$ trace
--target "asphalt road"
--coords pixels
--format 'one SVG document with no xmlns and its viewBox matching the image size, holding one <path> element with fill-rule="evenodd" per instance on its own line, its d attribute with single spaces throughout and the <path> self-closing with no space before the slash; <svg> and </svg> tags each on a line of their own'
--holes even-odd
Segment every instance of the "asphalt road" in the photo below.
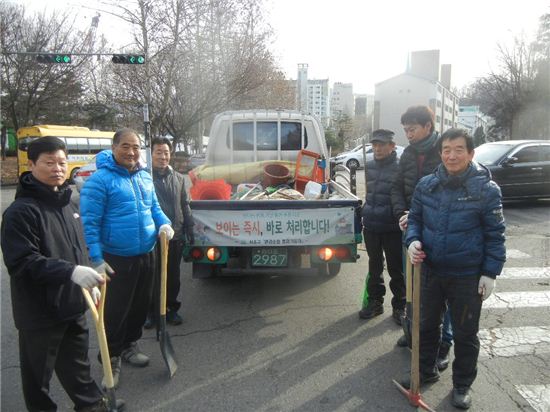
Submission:
<svg viewBox="0 0 550 412">
<path fill-rule="evenodd" d="M 189 265 L 183 265 L 182 287 L 184 325 L 168 328 L 179 359 L 179 369 L 173 379 L 169 380 L 153 331 L 145 331 L 140 345 L 151 357 L 151 366 L 141 369 L 123 366 L 118 396 L 125 399 L 130 411 L 406 411 L 413 410 L 390 381 L 401 376 L 411 360 L 408 351 L 394 346 L 402 331 L 391 319 L 390 298 L 386 299 L 384 314 L 368 322 L 358 319 L 358 313 L 368 262 L 366 253 L 361 250 L 359 263 L 344 265 L 340 275 L 330 279 L 306 277 L 226 277 L 208 280 L 192 280 Z M 550 201 L 506 204 L 505 208 L 509 257 L 505 268 L 521 268 L 518 273 L 535 274 L 519 279 L 513 276 L 497 280 L 495 306 L 483 310 L 481 321 L 483 345 L 478 367 L 478 377 L 473 387 L 474 411 L 549 411 L 550 404 L 550 299 L 544 300 L 550 293 L 549 277 L 542 277 L 550 265 Z M 7 272 L 2 263 L 1 294 L 1 411 L 24 411 L 20 381 L 16 330 L 13 325 Z M 423 399 L 437 411 L 450 411 L 451 370 L 446 370 L 439 382 L 423 390 Z M 55 379 L 50 386 L 61 411 L 72 411 L 72 404 Z M 90 349 L 94 378 L 101 381 L 101 369 L 95 358 L 98 347 L 92 325 Z M 512 292 L 536 293 L 543 302 L 521 307 L 519 295 L 505 295 Z M 3 211 L 13 198 L 14 188 L 1 188 Z M 524 341 L 513 340 L 525 335 Z"/>
</svg>

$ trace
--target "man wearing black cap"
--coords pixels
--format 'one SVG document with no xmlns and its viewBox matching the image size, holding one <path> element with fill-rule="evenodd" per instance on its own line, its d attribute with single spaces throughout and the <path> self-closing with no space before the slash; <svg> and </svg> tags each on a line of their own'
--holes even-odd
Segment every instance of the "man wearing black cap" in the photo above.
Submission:
<svg viewBox="0 0 550 412">
<path fill-rule="evenodd" d="M 371 140 L 374 159 L 366 163 L 367 173 L 367 192 L 365 202 L 362 211 L 363 233 L 369 260 L 369 268 L 363 300 L 363 306 L 358 316 L 363 319 L 369 319 L 383 313 L 383 299 L 386 291 L 383 278 L 384 260 L 384 255 L 391 280 L 389 285 L 393 294 L 392 303 L 392 316 L 397 324 L 401 324 L 405 302 L 405 285 L 402 268 L 402 237 L 398 220 L 393 213 L 391 201 L 391 188 L 398 171 L 398 165 L 392 131 L 383 129 L 374 130 Z"/>
</svg>

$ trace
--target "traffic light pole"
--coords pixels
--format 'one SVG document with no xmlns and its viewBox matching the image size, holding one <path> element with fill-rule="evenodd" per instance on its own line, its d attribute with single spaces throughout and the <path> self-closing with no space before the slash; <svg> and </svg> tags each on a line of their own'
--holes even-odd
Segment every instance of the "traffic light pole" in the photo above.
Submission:
<svg viewBox="0 0 550 412">
<path fill-rule="evenodd" d="M 146 155 L 147 169 L 152 177 L 152 167 L 151 140 L 150 131 L 149 110 L 148 105 L 146 102 L 143 106 L 144 128 L 144 132 L 146 151 Z"/>
</svg>

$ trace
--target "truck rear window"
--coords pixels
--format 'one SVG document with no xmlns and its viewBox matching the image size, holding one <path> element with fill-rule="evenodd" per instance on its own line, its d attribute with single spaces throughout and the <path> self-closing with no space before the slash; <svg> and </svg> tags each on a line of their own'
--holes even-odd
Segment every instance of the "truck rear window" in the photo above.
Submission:
<svg viewBox="0 0 550 412">
<path fill-rule="evenodd" d="M 253 122 L 239 122 L 233 124 L 233 150 L 238 151 L 249 151 L 254 149 L 254 135 Z M 257 122 L 257 150 L 277 150 L 277 122 Z M 281 150 L 301 150 L 301 123 L 297 122 L 281 122 Z M 307 132 L 304 127 L 304 148 L 307 148 Z M 228 130 L 227 137 L 227 148 L 231 147 L 230 140 L 230 134 Z"/>
</svg>

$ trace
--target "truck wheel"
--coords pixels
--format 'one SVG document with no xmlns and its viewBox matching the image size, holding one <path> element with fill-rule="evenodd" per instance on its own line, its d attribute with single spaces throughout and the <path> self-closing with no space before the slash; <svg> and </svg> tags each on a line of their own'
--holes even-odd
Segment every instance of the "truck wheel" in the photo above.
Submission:
<svg viewBox="0 0 550 412">
<path fill-rule="evenodd" d="M 341 268 L 341 263 L 322 263 L 317 266 L 318 270 L 318 274 L 321 276 L 331 277 L 336 276 L 339 272 Z"/>
<path fill-rule="evenodd" d="M 211 278 L 216 276 L 217 272 L 216 267 L 215 265 L 200 263 L 192 263 L 192 277 L 195 278 Z"/>
</svg>

